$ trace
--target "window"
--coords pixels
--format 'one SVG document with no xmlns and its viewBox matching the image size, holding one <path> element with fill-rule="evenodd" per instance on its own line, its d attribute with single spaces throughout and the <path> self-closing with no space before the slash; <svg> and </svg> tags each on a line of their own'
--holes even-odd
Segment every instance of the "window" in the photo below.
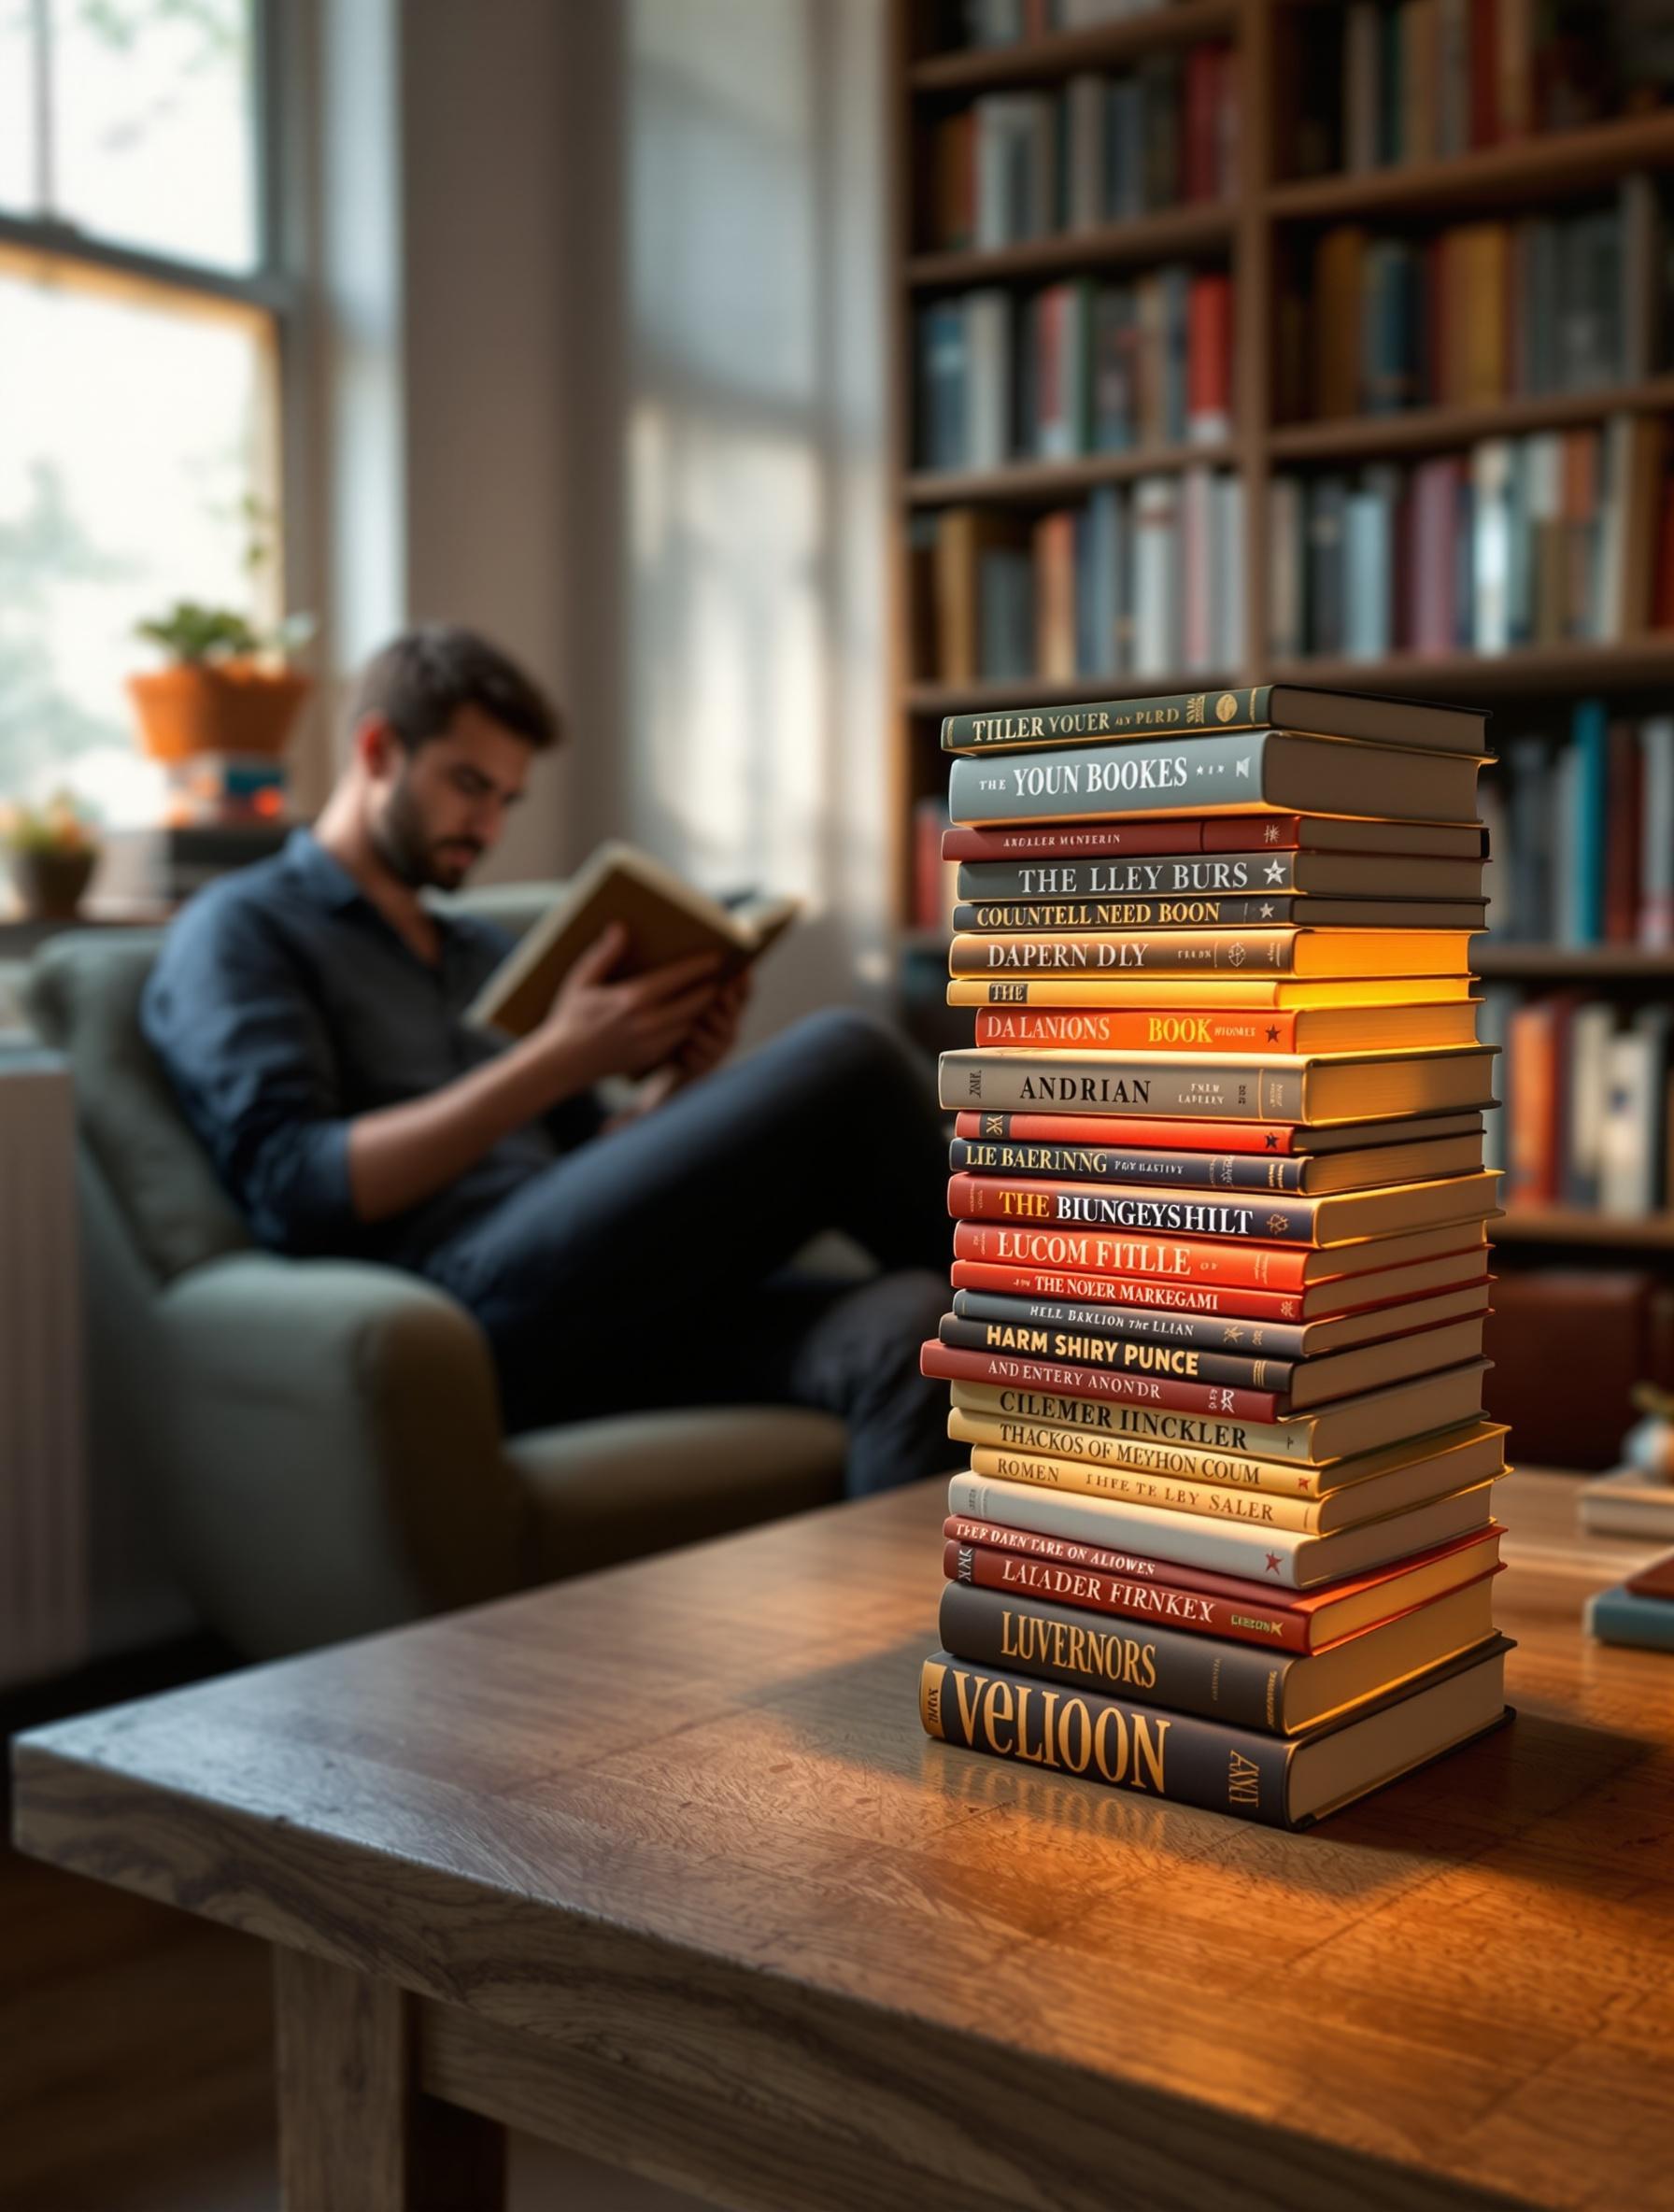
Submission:
<svg viewBox="0 0 1674 2212">
<path fill-rule="evenodd" d="M 0 795 L 38 797 L 63 783 L 88 796 L 113 823 L 156 818 L 161 776 L 136 750 L 122 678 L 153 660 L 133 626 L 179 598 L 212 600 L 267 621 L 280 611 L 277 370 L 286 292 L 271 271 L 264 223 L 261 0 L 0 0 Z"/>
</svg>

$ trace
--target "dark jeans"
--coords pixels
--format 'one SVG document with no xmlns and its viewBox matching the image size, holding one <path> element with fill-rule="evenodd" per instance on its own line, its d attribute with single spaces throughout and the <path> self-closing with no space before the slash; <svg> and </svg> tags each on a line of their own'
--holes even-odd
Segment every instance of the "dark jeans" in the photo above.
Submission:
<svg viewBox="0 0 1674 2212">
<path fill-rule="evenodd" d="M 494 1348 L 508 1430 L 659 1405 L 781 1402 L 832 1411 L 850 1426 L 847 1488 L 856 1496 L 915 1479 L 948 1465 L 944 1393 L 917 1374 L 918 1347 L 944 1310 L 949 1228 L 944 1204 L 946 1156 L 929 1076 L 891 1029 L 861 1014 L 833 1010 L 806 1019 L 745 1059 L 721 1068 L 642 1121 L 590 1141 L 545 1170 L 434 1255 L 426 1271 L 476 1314 Z M 886 1272 L 866 1282 L 816 1282 L 790 1273 L 786 1263 L 815 1235 L 834 1227 L 862 1244 Z"/>
</svg>

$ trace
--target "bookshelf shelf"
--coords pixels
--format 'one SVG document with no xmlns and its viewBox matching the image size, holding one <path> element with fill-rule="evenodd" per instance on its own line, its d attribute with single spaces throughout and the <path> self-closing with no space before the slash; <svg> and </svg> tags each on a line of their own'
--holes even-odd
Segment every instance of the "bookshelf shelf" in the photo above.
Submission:
<svg viewBox="0 0 1674 2212">
<path fill-rule="evenodd" d="M 1015 43 L 933 56 L 915 64 L 908 72 L 908 86 L 915 93 L 932 95 L 980 92 L 1012 85 L 1048 82 L 1084 69 L 1115 68 L 1145 53 L 1229 35 L 1237 26 L 1239 9 L 1235 0 L 1177 0 L 1177 4 L 1124 21 Z"/>
<path fill-rule="evenodd" d="M 1185 675 L 1169 674 L 1137 679 L 1129 675 L 1111 675 L 1101 679 L 1078 676 L 1070 681 L 1039 678 L 959 685 L 919 684 L 910 687 L 904 698 L 907 708 L 915 716 L 941 716 L 1014 704 L 1018 706 L 1109 699 L 1138 691 L 1163 693 L 1217 688 L 1246 680 L 1221 671 Z"/>
<path fill-rule="evenodd" d="M 1143 475 L 1177 472 L 1190 465 L 1227 466 L 1235 462 L 1238 448 L 1224 442 L 1132 448 L 1053 461 L 1014 463 L 994 471 L 917 472 L 906 477 L 902 493 L 907 503 L 917 506 L 994 501 L 1021 503 L 1072 496 L 1104 483 L 1130 480 Z"/>
<path fill-rule="evenodd" d="M 1575 947 L 1537 943 L 1495 943 L 1491 938 L 1471 955 L 1473 968 L 1482 979 L 1590 980 L 1601 983 L 1618 979 L 1674 982 L 1674 950 L 1623 944 Z"/>
<path fill-rule="evenodd" d="M 1052 276 L 1086 269 L 1156 262 L 1227 248 L 1233 234 L 1234 220 L 1231 209 L 1216 202 L 1193 203 L 1128 221 L 1077 231 L 1059 233 L 1000 248 L 917 254 L 905 262 L 905 281 L 914 289 L 961 289 L 992 282 Z"/>
<path fill-rule="evenodd" d="M 1496 1243 L 1525 1242 L 1587 1244 L 1617 1249 L 1674 1250 L 1674 1212 L 1644 1215 L 1611 1215 L 1586 1209 L 1511 1207 L 1491 1226 Z"/>
<path fill-rule="evenodd" d="M 1607 387 L 1585 392 L 1510 397 L 1491 406 L 1465 408 L 1416 408 L 1395 414 L 1278 426 L 1268 435 L 1267 449 L 1271 460 L 1282 462 L 1354 459 L 1460 447 L 1486 438 L 1602 421 L 1612 413 L 1674 410 L 1674 375 L 1625 386 Z"/>
<path fill-rule="evenodd" d="M 1632 168 L 1674 166 L 1674 112 L 1659 110 L 1575 130 L 1542 134 L 1442 161 L 1347 173 L 1272 186 L 1266 197 L 1267 212 L 1277 220 L 1335 221 L 1355 217 L 1439 212 L 1456 215 L 1468 209 L 1544 202 L 1613 184 Z"/>
<path fill-rule="evenodd" d="M 1262 673 L 1269 679 L 1439 699 L 1527 696 L 1557 689 L 1585 690 L 1599 686 L 1617 691 L 1647 688 L 1674 683 L 1674 633 L 1649 633 L 1619 644 L 1520 647 L 1497 656 L 1462 652 L 1432 657 L 1404 654 L 1379 659 L 1305 659 L 1273 666 Z"/>
</svg>

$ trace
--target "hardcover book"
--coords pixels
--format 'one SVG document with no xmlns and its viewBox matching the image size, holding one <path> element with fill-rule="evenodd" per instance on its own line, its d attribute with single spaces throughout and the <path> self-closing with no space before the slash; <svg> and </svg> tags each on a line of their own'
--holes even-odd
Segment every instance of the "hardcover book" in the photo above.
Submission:
<svg viewBox="0 0 1674 2212">
<path fill-rule="evenodd" d="M 1493 1103 L 1490 1050 L 1464 1046 L 1403 1053 L 1312 1056 L 1276 1056 L 1228 1061 L 1206 1055 L 1152 1053 L 1111 1056 L 982 1049 L 943 1053 L 939 1064 L 939 1097 L 944 1109 L 1049 1110 L 1059 1108 L 1093 1113 L 1310 1124 L 1365 1121 L 1485 1108 Z"/>
<path fill-rule="evenodd" d="M 942 747 L 952 754 L 999 752 L 1104 742 L 1115 737 L 1268 730 L 1317 734 L 1472 756 L 1484 752 L 1486 717 L 1479 711 L 1286 684 L 1270 684 L 1252 688 L 947 716 L 942 725 Z"/>
<path fill-rule="evenodd" d="M 1461 1222 L 1483 1220 L 1497 1212 L 1497 1173 L 1485 1170 L 1435 1180 L 1318 1196 L 1191 1192 L 1166 1195 L 1118 1184 L 960 1172 L 949 1178 L 948 1211 L 956 1218 L 1128 1230 L 1145 1234 L 1330 1247 Z"/>
<path fill-rule="evenodd" d="M 1304 850 L 1440 858 L 1480 862 L 1485 856 L 1484 831 L 1478 822 L 1440 823 L 1298 814 L 1186 815 L 1156 820 L 948 828 L 943 835 L 942 857 L 954 861 L 996 862 L 1023 858 L 1108 858 L 1132 855 Z"/>
<path fill-rule="evenodd" d="M 616 972 L 624 977 L 703 952 L 721 956 L 716 982 L 754 962 L 795 917 L 800 902 L 792 899 L 756 900 L 730 909 L 706 897 L 642 853 L 618 843 L 601 846 L 542 919 L 530 929 L 485 984 L 465 1018 L 519 1038 L 541 1022 L 572 964 L 615 922 L 626 927 L 630 946 Z"/>
<path fill-rule="evenodd" d="M 1377 1702 L 1287 1741 L 1188 1715 L 1170 1714 L 1096 1692 L 1056 1691 L 1024 1675 L 969 1667 L 945 1652 L 926 1660 L 920 1675 L 920 1715 L 926 1733 L 937 1739 L 1144 1794 L 1284 1828 L 1299 1829 L 1499 1724 L 1504 1719 L 1504 1656 L 1512 1645 L 1498 1638 Z"/>
</svg>

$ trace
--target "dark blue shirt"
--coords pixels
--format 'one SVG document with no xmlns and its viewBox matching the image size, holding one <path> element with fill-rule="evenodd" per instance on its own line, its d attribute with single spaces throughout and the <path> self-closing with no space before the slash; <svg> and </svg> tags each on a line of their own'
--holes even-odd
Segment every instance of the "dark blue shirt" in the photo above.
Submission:
<svg viewBox="0 0 1674 2212">
<path fill-rule="evenodd" d="M 597 1132 L 603 1111 L 586 1094 L 502 1141 L 450 1185 L 407 1212 L 374 1225 L 359 1221 L 352 1205 L 348 1165 L 348 1123 L 357 1115 L 429 1094 L 496 1054 L 504 1045 L 464 1024 L 463 1012 L 514 940 L 483 919 L 437 912 L 440 955 L 433 967 L 421 959 L 306 830 L 295 830 L 280 855 L 220 879 L 195 897 L 172 925 L 144 991 L 142 1028 L 168 1071 L 182 1109 L 261 1243 L 289 1253 L 354 1255 L 421 1269 L 436 1250 L 574 1144 Z"/>
</svg>

